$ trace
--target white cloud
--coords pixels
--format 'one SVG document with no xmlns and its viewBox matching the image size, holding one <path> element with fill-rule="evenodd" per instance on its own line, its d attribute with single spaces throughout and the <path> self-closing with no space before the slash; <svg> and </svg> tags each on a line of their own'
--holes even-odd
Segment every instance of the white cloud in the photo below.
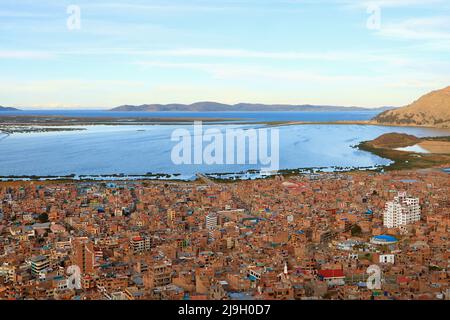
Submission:
<svg viewBox="0 0 450 320">
<path fill-rule="evenodd" d="M 220 11 L 228 9 L 234 9 L 238 7 L 226 6 L 220 6 L 196 4 L 150 4 L 140 3 L 118 2 L 110 2 L 106 3 L 104 2 L 102 3 L 90 3 L 82 6 L 85 7 L 119 10 L 124 11 L 122 10 L 141 11 L 150 11 L 181 12 L 204 11 Z"/>
<path fill-rule="evenodd" d="M 287 82 L 296 81 L 310 82 L 314 81 L 321 82 L 362 81 L 367 81 L 375 78 L 368 76 L 332 75 L 326 75 L 321 73 L 289 68 L 290 69 L 250 65 L 238 64 L 192 63 L 166 62 L 162 61 L 140 61 L 135 64 L 148 68 L 157 68 L 188 69 L 203 72 L 209 74 L 215 79 L 232 80 L 256 80 L 283 81 Z"/>
<path fill-rule="evenodd" d="M 0 50 L 0 59 L 49 59 L 54 57 L 55 55 L 54 54 L 50 52 L 28 51 L 3 50 Z"/>
<path fill-rule="evenodd" d="M 294 88 L 306 87 L 317 92 L 319 87 L 326 91 L 341 88 L 346 92 L 363 88 L 367 90 L 378 88 L 381 90 L 391 90 L 395 89 L 400 90 L 419 89 L 425 92 L 436 88 L 443 87 L 448 85 L 448 78 L 445 72 L 423 72 L 412 70 L 401 72 L 396 72 L 370 73 L 361 76 L 348 74 L 331 74 L 314 71 L 291 68 L 281 68 L 262 66 L 235 64 L 187 63 L 156 61 L 142 61 L 137 64 L 145 68 L 159 68 L 184 69 L 192 71 L 205 73 L 211 76 L 211 80 L 226 81 L 225 83 L 261 84 L 268 85 L 272 87 L 276 92 L 280 92 L 280 87 L 288 91 Z M 391 105 L 395 104 L 402 105 L 397 101 L 388 102 L 389 96 L 386 96 L 385 103 Z M 406 103 L 411 102 L 404 98 L 403 102 Z"/>
<path fill-rule="evenodd" d="M 186 48 L 162 50 L 143 50 L 106 48 L 104 49 L 88 49 L 81 51 L 65 51 L 55 52 L 55 54 L 62 55 L 120 55 L 131 56 L 188 58 L 215 58 L 265 60 L 292 61 L 321 61 L 334 62 L 339 61 L 366 62 L 376 62 L 387 63 L 393 65 L 404 65 L 412 62 L 410 58 L 398 54 L 394 54 L 384 51 L 359 52 L 355 51 L 323 51 L 319 52 L 307 51 L 302 52 L 298 51 L 260 51 L 241 49 L 211 48 Z"/>
<path fill-rule="evenodd" d="M 2 98 L 2 105 L 19 107 L 50 108 L 96 108 L 108 106 L 118 106 L 117 102 L 128 103 L 132 103 L 137 102 L 135 97 L 140 97 L 148 91 L 148 87 L 145 83 L 137 81 L 115 80 L 83 79 L 36 80 L 15 80 L 3 78 L 0 79 L 0 95 Z"/>
<path fill-rule="evenodd" d="M 45 14 L 32 12 L 18 11 L 0 10 L 0 17 L 5 18 L 40 18 L 49 17 L 49 15 Z"/>
<path fill-rule="evenodd" d="M 370 5 L 376 5 L 385 8 L 407 7 L 414 6 L 426 6 L 428 7 L 443 3 L 446 1 L 444 0 L 335 0 L 335 2 L 345 5 L 346 7 L 361 8 L 366 8 Z"/>
<path fill-rule="evenodd" d="M 386 37 L 411 40 L 450 40 L 450 16 L 437 16 L 439 17 L 416 18 L 408 19 L 400 22 L 383 24 L 382 28 L 377 33 L 378 35 Z"/>
</svg>

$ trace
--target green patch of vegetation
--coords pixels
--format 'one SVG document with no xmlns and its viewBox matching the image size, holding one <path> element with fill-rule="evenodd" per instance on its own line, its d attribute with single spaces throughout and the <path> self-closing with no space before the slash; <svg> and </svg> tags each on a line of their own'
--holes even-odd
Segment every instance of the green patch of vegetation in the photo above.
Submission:
<svg viewBox="0 0 450 320">
<path fill-rule="evenodd" d="M 39 215 L 38 219 L 40 223 L 44 223 L 49 222 L 49 218 L 47 213 L 43 213 Z"/>
<path fill-rule="evenodd" d="M 354 225 L 353 227 L 352 225 L 351 231 L 351 235 L 354 236 L 360 236 L 362 234 L 362 230 L 360 226 L 358 225 Z"/>
<path fill-rule="evenodd" d="M 440 266 L 430 265 L 429 267 L 429 271 L 440 271 L 443 269 L 439 267 Z"/>
</svg>

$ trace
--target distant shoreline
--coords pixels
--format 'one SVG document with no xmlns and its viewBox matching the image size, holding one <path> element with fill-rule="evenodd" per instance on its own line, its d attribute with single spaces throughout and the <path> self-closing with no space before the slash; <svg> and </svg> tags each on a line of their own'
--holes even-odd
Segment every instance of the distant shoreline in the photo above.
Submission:
<svg viewBox="0 0 450 320">
<path fill-rule="evenodd" d="M 117 126 L 140 125 L 144 126 L 149 125 L 189 125 L 196 121 L 200 121 L 207 124 L 222 125 L 230 124 L 237 125 L 265 125 L 271 127 L 277 127 L 297 125 L 358 125 L 373 126 L 396 127 L 413 127 L 439 129 L 446 130 L 450 129 L 424 125 L 404 124 L 381 123 L 371 120 L 351 120 L 329 121 L 291 121 L 287 120 L 269 121 L 255 121 L 238 118 L 222 118 L 192 117 L 131 117 L 127 118 L 123 117 L 81 117 L 59 116 L 33 116 L 25 115 L 21 116 L 11 115 L 2 116 L 0 113 L 0 133 L 7 134 L 29 132 L 62 131 L 74 131 L 73 126 L 91 126 L 102 125 Z M 41 128 L 37 131 L 36 127 L 67 127 L 65 128 Z"/>
<path fill-rule="evenodd" d="M 207 101 L 203 101 L 190 104 L 175 103 L 167 104 L 153 104 L 131 105 L 124 105 L 110 109 L 109 111 L 118 112 L 335 112 L 376 111 L 383 112 L 383 111 L 395 109 L 395 107 L 385 106 L 381 107 L 369 108 L 354 106 L 319 105 L 307 104 L 275 104 L 253 103 L 242 103 L 230 104 Z"/>
</svg>

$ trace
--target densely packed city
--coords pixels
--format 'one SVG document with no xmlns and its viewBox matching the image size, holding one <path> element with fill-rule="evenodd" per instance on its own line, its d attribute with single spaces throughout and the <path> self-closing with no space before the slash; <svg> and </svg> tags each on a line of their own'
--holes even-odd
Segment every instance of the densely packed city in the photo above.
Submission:
<svg viewBox="0 0 450 320">
<path fill-rule="evenodd" d="M 131 181 L 99 182 L 38 182 L 0 182 L 0 299 L 145 300 L 231 300 L 384 299 L 450 299 L 449 271 L 450 175 L 437 169 L 380 173 L 371 172 L 307 174 L 261 180 L 218 183 L 203 177 L 194 182 Z M 370 267 L 376 265 L 380 271 L 380 287 L 370 286 Z"/>
</svg>

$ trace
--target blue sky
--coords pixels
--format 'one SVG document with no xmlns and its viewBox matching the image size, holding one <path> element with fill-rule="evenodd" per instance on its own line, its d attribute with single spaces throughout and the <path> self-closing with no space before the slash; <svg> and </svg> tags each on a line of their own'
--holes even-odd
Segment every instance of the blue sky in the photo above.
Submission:
<svg viewBox="0 0 450 320">
<path fill-rule="evenodd" d="M 163 103 L 190 103 L 198 101 L 310 104 L 319 104 L 374 107 L 389 105 L 400 106 L 410 103 L 424 93 L 450 85 L 450 0 L 157 0 L 70 0 L 0 0 L 0 105 L 33 108 L 106 108 L 126 104 Z M 70 5 L 77 5 L 81 12 L 80 29 L 69 29 L 66 21 L 74 16 L 66 11 Z M 380 8 L 379 28 L 375 25 L 366 25 Z"/>
</svg>

